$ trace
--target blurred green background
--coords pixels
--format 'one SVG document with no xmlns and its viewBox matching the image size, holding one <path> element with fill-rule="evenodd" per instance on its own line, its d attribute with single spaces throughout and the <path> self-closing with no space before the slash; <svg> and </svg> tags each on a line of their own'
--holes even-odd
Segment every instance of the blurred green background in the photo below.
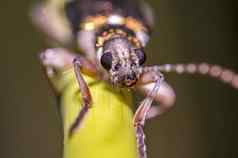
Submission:
<svg viewBox="0 0 238 158">
<path fill-rule="evenodd" d="M 23 0 L 19 1 L 2 1 L 0 7 L 0 42 L 1 48 L 0 64 L 1 76 L 0 81 L 1 85 L 0 96 L 0 158 L 60 158 L 62 145 L 60 120 L 56 107 L 55 99 L 40 68 L 37 53 L 47 47 L 42 37 L 31 24 L 29 17 L 29 10 L 33 0 Z M 146 129 L 149 158 L 214 158 L 238 158 L 238 124 L 238 91 L 218 81 L 207 77 L 169 74 L 165 77 L 175 88 L 177 95 L 176 107 L 171 112 L 157 120 L 148 121 Z M 205 61 L 222 65 L 238 71 L 238 48 L 237 5 L 231 0 L 201 0 L 197 1 L 185 0 L 150 0 L 149 2 L 153 7 L 156 14 L 156 27 L 147 51 L 150 64 L 159 64 L 183 62 L 201 62 Z"/>
</svg>

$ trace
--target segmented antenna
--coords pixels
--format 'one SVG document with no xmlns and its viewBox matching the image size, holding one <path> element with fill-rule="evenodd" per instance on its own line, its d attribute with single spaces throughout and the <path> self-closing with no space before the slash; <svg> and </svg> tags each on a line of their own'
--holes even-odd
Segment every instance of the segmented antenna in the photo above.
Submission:
<svg viewBox="0 0 238 158">
<path fill-rule="evenodd" d="M 202 63 L 194 64 L 196 63 L 192 63 L 188 64 L 167 64 L 159 66 L 152 66 L 151 68 L 156 71 L 167 72 L 175 72 L 178 74 L 185 74 L 183 73 L 192 74 L 196 74 L 207 75 L 220 80 L 231 85 L 233 87 L 237 89 L 238 89 L 238 74 L 229 69 L 224 68 L 218 65 L 213 65 L 206 63 Z"/>
</svg>

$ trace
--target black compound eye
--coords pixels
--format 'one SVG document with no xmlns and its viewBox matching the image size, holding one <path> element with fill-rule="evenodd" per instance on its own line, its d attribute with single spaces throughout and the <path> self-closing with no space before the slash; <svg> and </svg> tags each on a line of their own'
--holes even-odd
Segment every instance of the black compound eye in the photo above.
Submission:
<svg viewBox="0 0 238 158">
<path fill-rule="evenodd" d="M 139 64 L 141 65 L 145 63 L 144 62 L 146 61 L 146 56 L 143 50 L 139 49 L 136 49 L 135 51 L 137 56 L 139 60 Z"/>
<path fill-rule="evenodd" d="M 103 54 L 100 61 L 103 67 L 107 70 L 111 69 L 112 63 L 112 54 L 109 52 L 107 52 Z"/>
</svg>

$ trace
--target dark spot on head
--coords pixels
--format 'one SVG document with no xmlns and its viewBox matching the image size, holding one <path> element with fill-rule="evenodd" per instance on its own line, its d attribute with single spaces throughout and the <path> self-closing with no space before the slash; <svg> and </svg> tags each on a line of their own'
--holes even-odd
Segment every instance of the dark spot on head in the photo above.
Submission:
<svg viewBox="0 0 238 158">
<path fill-rule="evenodd" d="M 136 78 L 136 77 L 135 73 L 131 73 L 133 74 L 129 74 L 126 76 L 126 80 L 135 80 Z"/>
<path fill-rule="evenodd" d="M 133 67 L 137 65 L 135 62 L 132 62 L 131 65 L 131 67 Z"/>
<path fill-rule="evenodd" d="M 116 71 L 120 69 L 119 68 L 121 67 L 121 64 L 119 63 L 117 63 L 114 68 Z"/>
</svg>

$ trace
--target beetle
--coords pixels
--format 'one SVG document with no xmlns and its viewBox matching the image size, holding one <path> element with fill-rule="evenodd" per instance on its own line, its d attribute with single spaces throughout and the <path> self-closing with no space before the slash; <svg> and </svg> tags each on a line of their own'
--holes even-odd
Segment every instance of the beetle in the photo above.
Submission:
<svg viewBox="0 0 238 158">
<path fill-rule="evenodd" d="M 57 14 L 46 6 L 38 5 L 33 12 L 33 21 L 45 32 L 52 38 L 62 45 L 66 46 L 74 41 L 76 45 L 85 55 L 76 55 L 69 49 L 58 48 L 48 49 L 40 55 L 41 60 L 47 71 L 48 75 L 54 73 L 55 69 L 67 69 L 67 67 L 73 66 L 78 83 L 82 99 L 82 108 L 69 130 L 69 137 L 72 137 L 75 132 L 80 130 L 80 126 L 91 106 L 93 101 L 89 87 L 82 74 L 86 74 L 96 79 L 106 81 L 117 89 L 127 88 L 141 91 L 146 97 L 140 104 L 134 115 L 133 124 L 135 128 L 139 154 L 141 158 L 146 158 L 146 149 L 143 129 L 146 119 L 156 116 L 159 116 L 173 107 L 175 100 L 175 93 L 172 87 L 165 81 L 162 72 L 175 72 L 179 74 L 186 73 L 192 74 L 197 73 L 203 75 L 208 75 L 221 80 L 231 85 L 235 88 L 238 88 L 238 75 L 232 71 L 217 65 L 213 65 L 205 63 L 193 64 L 172 64 L 149 66 L 144 66 L 146 58 L 146 54 L 144 50 L 149 40 L 151 31 L 153 27 L 153 19 L 150 7 L 145 3 L 140 3 L 134 0 L 124 0 L 120 1 L 114 0 L 74 0 L 67 2 L 62 1 L 64 7 L 60 9 L 65 10 L 65 15 L 59 18 L 55 18 Z M 154 100 L 161 105 L 152 108 L 151 105 Z M 69 30 L 65 28 L 59 28 L 64 26 L 68 26 Z"/>
</svg>

